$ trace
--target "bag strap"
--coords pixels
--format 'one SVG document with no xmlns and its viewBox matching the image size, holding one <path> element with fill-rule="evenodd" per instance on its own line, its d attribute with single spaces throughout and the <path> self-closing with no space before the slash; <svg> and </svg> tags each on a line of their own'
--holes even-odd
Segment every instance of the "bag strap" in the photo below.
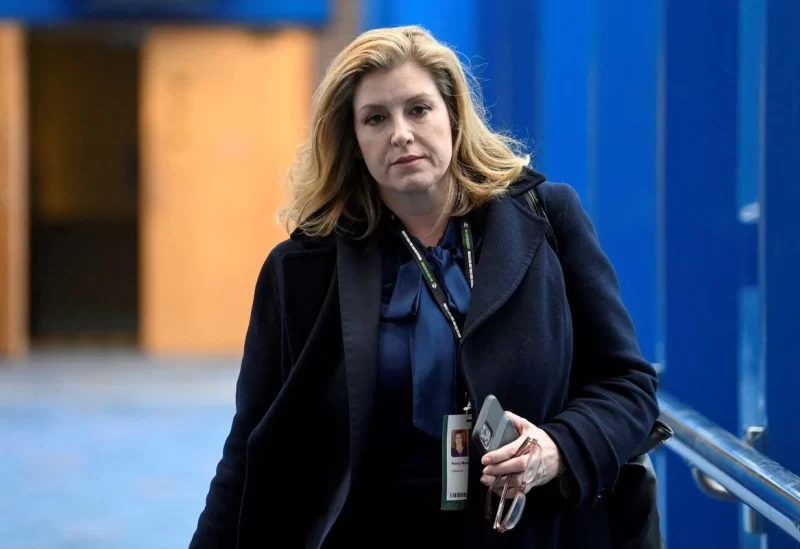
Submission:
<svg viewBox="0 0 800 549">
<path fill-rule="evenodd" d="M 534 187 L 525 192 L 525 198 L 532 212 L 539 217 L 543 218 L 547 223 L 546 237 L 557 256 L 559 252 L 558 245 L 554 231 L 550 223 L 542 202 Z"/>
</svg>

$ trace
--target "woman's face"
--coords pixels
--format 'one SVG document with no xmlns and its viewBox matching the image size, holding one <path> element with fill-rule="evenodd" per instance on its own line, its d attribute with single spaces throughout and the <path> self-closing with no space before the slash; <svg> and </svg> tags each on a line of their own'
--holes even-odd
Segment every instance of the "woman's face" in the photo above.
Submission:
<svg viewBox="0 0 800 549">
<path fill-rule="evenodd" d="M 463 435 L 459 433 L 455 435 L 455 442 L 457 447 L 462 447 L 463 445 Z"/>
<path fill-rule="evenodd" d="M 446 180 L 453 152 L 450 119 L 447 108 L 431 74 L 414 63 L 407 63 L 390 70 L 370 72 L 362 78 L 355 91 L 353 102 L 357 143 L 369 172 L 378 184 L 381 197 L 385 200 L 396 194 L 416 193 L 433 195 Z"/>
</svg>

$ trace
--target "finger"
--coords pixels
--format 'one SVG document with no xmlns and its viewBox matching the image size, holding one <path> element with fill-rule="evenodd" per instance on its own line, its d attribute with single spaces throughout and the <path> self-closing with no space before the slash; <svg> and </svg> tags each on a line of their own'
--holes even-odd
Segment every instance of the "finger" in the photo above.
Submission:
<svg viewBox="0 0 800 549">
<path fill-rule="evenodd" d="M 513 475 L 515 476 L 510 477 L 509 486 L 506 492 L 506 499 L 513 498 L 519 490 L 520 482 L 518 475 Z M 498 497 L 502 497 L 505 484 L 505 481 L 498 483 L 495 487 L 494 492 Z"/>
<path fill-rule="evenodd" d="M 502 491 L 505 484 L 505 479 L 501 479 L 500 481 L 497 481 L 497 477 L 488 475 L 481 475 L 480 482 L 485 485 L 488 489 L 492 489 L 493 493 L 497 494 L 498 496 L 502 494 Z"/>
<path fill-rule="evenodd" d="M 508 474 L 514 474 L 524 472 L 528 463 L 528 456 L 526 453 L 525 455 L 485 467 L 483 471 L 483 475 L 498 476 Z"/>
<path fill-rule="evenodd" d="M 542 461 L 542 450 L 538 443 L 532 450 L 522 475 L 525 480 L 528 484 L 537 485 L 542 484 L 535 481 L 541 480 L 542 476 L 541 471 Z"/>
<path fill-rule="evenodd" d="M 483 474 L 480 478 L 480 482 L 488 487 L 489 487 L 497 480 L 497 476 Z M 519 486 L 520 482 L 521 482 L 522 474 L 517 474 L 508 476 L 509 480 L 509 486 Z M 502 477 L 496 486 L 502 491 L 503 487 L 505 484 L 506 477 Z"/>
<path fill-rule="evenodd" d="M 517 494 L 520 484 L 520 475 L 514 475 L 509 482 L 509 487 L 506 494 L 506 499 L 511 499 Z M 495 481 L 496 477 L 492 476 L 483 475 L 480 480 L 480 482 L 489 488 Z M 505 483 L 504 481 L 496 484 L 494 487 L 493 493 L 499 497 L 502 497 L 502 493 L 504 488 Z M 525 491 L 526 493 L 532 488 L 528 484 Z"/>
<path fill-rule="evenodd" d="M 506 493 L 506 500 L 514 498 L 517 492 L 517 488 L 515 488 L 509 487 L 509 488 Z M 498 497 L 502 497 L 502 487 L 495 489 L 495 493 Z"/>
<path fill-rule="evenodd" d="M 482 464 L 485 465 L 493 464 L 503 462 L 509 460 L 519 449 L 524 442 L 526 437 L 520 436 L 517 440 L 506 445 L 483 456 L 482 460 Z"/>
</svg>

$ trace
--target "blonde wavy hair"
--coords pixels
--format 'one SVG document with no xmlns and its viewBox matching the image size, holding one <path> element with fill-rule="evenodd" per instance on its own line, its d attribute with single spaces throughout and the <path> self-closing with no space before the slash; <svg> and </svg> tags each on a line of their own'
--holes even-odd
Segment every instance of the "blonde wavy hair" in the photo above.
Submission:
<svg viewBox="0 0 800 549">
<path fill-rule="evenodd" d="M 453 50 L 437 41 L 426 29 L 418 26 L 373 29 L 360 35 L 333 59 L 313 98 L 310 138 L 299 150 L 288 176 L 290 200 L 279 214 L 290 233 L 293 227 L 310 236 L 327 236 L 339 229 L 349 233 L 357 223 L 365 226 L 356 237 L 365 237 L 374 231 L 380 220 L 382 208 L 376 184 L 363 161 L 356 158 L 357 144 L 354 125 L 353 100 L 355 90 L 362 77 L 369 72 L 391 69 L 411 61 L 430 72 L 447 106 L 452 126 L 453 150 L 446 204 L 452 204 L 450 215 L 461 216 L 502 195 L 528 164 L 530 159 L 516 140 L 489 129 L 476 86 L 470 86 L 467 73 Z"/>
</svg>

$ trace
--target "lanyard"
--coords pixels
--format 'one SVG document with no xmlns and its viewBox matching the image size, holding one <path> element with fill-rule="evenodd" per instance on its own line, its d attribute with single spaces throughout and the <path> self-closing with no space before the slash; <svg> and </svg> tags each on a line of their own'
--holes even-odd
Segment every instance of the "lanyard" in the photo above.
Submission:
<svg viewBox="0 0 800 549">
<path fill-rule="evenodd" d="M 459 343 L 462 339 L 461 328 L 463 321 L 458 311 L 452 311 L 448 305 L 447 298 L 440 283 L 435 276 L 430 265 L 414 243 L 404 226 L 398 221 L 399 229 L 405 243 L 423 275 L 425 281 L 433 296 L 449 323 Z M 466 260 L 465 270 L 469 285 L 472 290 L 474 283 L 474 243 L 469 222 L 465 219 L 460 222 L 461 226 L 461 236 L 463 249 Z"/>
<path fill-rule="evenodd" d="M 430 265 L 414 243 L 403 224 L 395 217 L 405 244 L 418 266 L 427 285 L 445 317 L 449 322 L 452 330 L 460 346 L 462 339 L 461 329 L 463 322 L 458 311 L 454 312 L 449 307 L 446 296 Z M 462 245 L 466 261 L 465 272 L 470 288 L 474 287 L 474 243 L 470 223 L 465 219 L 460 220 Z M 463 396 L 466 403 L 465 413 L 471 416 L 471 402 L 466 391 Z"/>
</svg>

